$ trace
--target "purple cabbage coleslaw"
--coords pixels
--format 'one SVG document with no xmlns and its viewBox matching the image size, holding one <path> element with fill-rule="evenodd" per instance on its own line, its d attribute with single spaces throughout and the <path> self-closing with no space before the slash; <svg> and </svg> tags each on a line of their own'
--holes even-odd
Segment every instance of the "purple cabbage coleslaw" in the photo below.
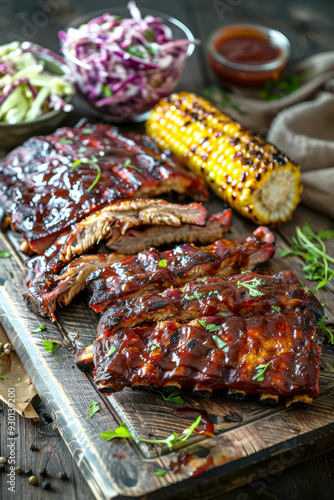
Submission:
<svg viewBox="0 0 334 500">
<path fill-rule="evenodd" d="M 187 59 L 197 42 L 194 38 L 173 39 L 173 30 L 165 24 L 162 18 L 151 15 L 142 16 L 135 3 L 130 0 L 128 7 L 132 18 L 122 18 L 106 13 L 77 28 L 70 27 L 66 32 L 62 31 L 58 34 L 62 42 L 62 52 L 75 72 L 79 92 L 101 112 L 120 120 L 126 120 L 149 110 L 163 97 L 170 94 L 179 79 Z"/>
<path fill-rule="evenodd" d="M 45 70 L 43 61 L 37 55 L 47 50 L 25 41 L 21 44 L 16 41 L 5 45 L 0 46 L 0 122 L 15 124 L 34 120 L 39 116 L 53 110 L 70 111 L 74 108 L 63 99 L 70 96 L 74 93 L 74 88 L 66 76 L 60 76 L 52 74 Z M 56 60 L 57 56 L 48 51 L 47 55 Z"/>
</svg>

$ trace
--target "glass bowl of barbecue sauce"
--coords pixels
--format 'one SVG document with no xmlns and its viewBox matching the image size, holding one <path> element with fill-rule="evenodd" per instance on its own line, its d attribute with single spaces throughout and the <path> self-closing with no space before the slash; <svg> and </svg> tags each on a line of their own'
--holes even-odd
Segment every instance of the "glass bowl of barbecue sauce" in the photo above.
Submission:
<svg viewBox="0 0 334 500">
<path fill-rule="evenodd" d="M 210 65 L 217 76 L 221 81 L 237 86 L 246 87 L 261 87 L 266 81 L 278 79 L 287 62 L 290 52 L 290 43 L 286 36 L 277 30 L 255 25 L 241 24 L 227 26 L 215 32 L 210 38 L 208 44 L 208 56 Z"/>
</svg>

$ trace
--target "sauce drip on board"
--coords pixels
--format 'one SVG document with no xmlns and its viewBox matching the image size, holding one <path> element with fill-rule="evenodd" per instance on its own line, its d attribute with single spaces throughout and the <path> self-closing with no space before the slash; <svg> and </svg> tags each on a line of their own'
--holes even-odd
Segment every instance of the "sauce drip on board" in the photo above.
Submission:
<svg viewBox="0 0 334 500">
<path fill-rule="evenodd" d="M 194 408 L 188 407 L 182 407 L 174 410 L 175 414 L 182 417 L 184 416 L 189 418 L 193 417 L 197 418 L 200 414 L 201 420 L 199 424 L 196 428 L 194 432 L 196 434 L 200 434 L 209 437 L 216 437 L 213 433 L 214 429 L 214 425 L 206 411 Z"/>
<path fill-rule="evenodd" d="M 180 471 L 182 467 L 186 468 L 185 472 L 188 477 L 196 478 L 202 473 L 211 468 L 213 461 L 212 456 L 208 455 L 204 464 L 196 466 L 197 467 L 192 467 L 192 463 L 197 464 L 195 463 L 201 459 L 191 454 L 186 453 L 185 451 L 181 451 L 177 456 L 176 460 L 171 461 L 170 466 L 170 470 L 175 474 Z"/>
</svg>

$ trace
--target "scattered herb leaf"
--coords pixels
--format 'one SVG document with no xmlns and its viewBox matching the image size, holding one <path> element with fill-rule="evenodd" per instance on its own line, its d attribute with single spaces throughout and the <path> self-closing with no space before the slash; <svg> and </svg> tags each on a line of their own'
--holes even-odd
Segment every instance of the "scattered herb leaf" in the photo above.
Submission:
<svg viewBox="0 0 334 500">
<path fill-rule="evenodd" d="M 254 277 L 252 281 L 246 282 L 237 281 L 237 286 L 239 287 L 243 286 L 249 290 L 249 295 L 253 297 L 257 297 L 265 295 L 264 293 L 258 290 L 257 291 L 257 287 L 265 285 L 265 282 L 259 278 Z"/>
<path fill-rule="evenodd" d="M 223 348 L 223 352 L 228 353 L 229 351 L 229 346 L 227 346 Z"/>
<path fill-rule="evenodd" d="M 166 397 L 161 391 L 158 391 L 162 396 L 164 400 L 173 402 L 179 404 L 184 404 L 185 402 L 177 392 L 173 392 Z"/>
<path fill-rule="evenodd" d="M 226 346 L 227 343 L 223 340 L 221 339 L 216 335 L 212 335 L 212 337 L 218 348 L 220 348 L 220 349 Z"/>
<path fill-rule="evenodd" d="M 46 329 L 45 325 L 43 324 L 40 325 L 35 329 L 30 332 L 32 333 L 39 333 L 41 331 Z"/>
<path fill-rule="evenodd" d="M 151 344 L 150 351 L 154 351 L 155 350 L 160 349 L 161 345 L 160 347 L 160 344 L 153 344 L 152 346 Z"/>
<path fill-rule="evenodd" d="M 308 72 L 297 75 L 295 74 L 285 74 L 284 77 L 279 80 L 271 80 L 267 81 L 263 89 L 258 93 L 258 97 L 264 100 L 269 100 L 269 101 L 281 99 L 281 98 L 291 94 L 291 93 L 300 88 L 302 81 L 309 77 L 312 72 Z"/>
<path fill-rule="evenodd" d="M 7 378 L 1 375 L 0 376 L 0 380 L 7 381 Z"/>
<path fill-rule="evenodd" d="M 199 292 L 194 292 L 194 294 L 190 296 L 186 296 L 185 298 L 189 301 L 195 299 L 200 299 L 202 297 L 203 293 Z M 212 293 L 214 292 L 209 292 Z M 216 293 L 218 293 L 217 291 Z"/>
<path fill-rule="evenodd" d="M 93 133 L 93 130 L 88 128 L 85 128 L 81 130 L 81 133 L 85 135 L 88 135 Z"/>
<path fill-rule="evenodd" d="M 44 350 L 48 352 L 53 353 L 60 347 L 60 345 L 54 342 L 50 341 L 43 340 L 42 342 L 44 346 Z"/>
<path fill-rule="evenodd" d="M 277 312 L 280 312 L 281 310 L 282 309 L 278 306 L 272 306 L 272 309 Z"/>
<path fill-rule="evenodd" d="M 219 331 L 220 329 L 220 327 L 214 324 L 207 324 L 206 321 L 202 320 L 198 320 L 199 324 L 207 330 L 207 331 L 212 332 Z"/>
<path fill-rule="evenodd" d="M 167 264 L 167 260 L 165 259 L 163 259 L 158 262 L 158 266 L 162 268 L 166 268 Z"/>
<path fill-rule="evenodd" d="M 272 362 L 273 361 L 269 361 L 266 365 L 260 365 L 255 368 L 255 369 L 257 372 L 255 376 L 254 375 L 253 380 L 256 380 L 260 382 L 264 380 L 264 376 L 265 372 L 269 366 Z"/>
<path fill-rule="evenodd" d="M 0 251 L 0 258 L 7 258 L 11 257 L 11 253 L 7 251 Z"/>
<path fill-rule="evenodd" d="M 72 168 L 75 169 L 78 165 L 83 164 L 87 164 L 94 165 L 97 171 L 97 174 L 95 179 L 91 185 L 86 189 L 89 193 L 95 186 L 99 180 L 101 176 L 101 171 L 100 167 L 97 162 L 98 162 L 98 159 L 94 156 L 92 155 L 90 159 L 88 158 L 81 158 L 77 160 L 73 163 Z"/>
<path fill-rule="evenodd" d="M 58 142 L 68 144 L 73 144 L 73 141 L 65 137 L 61 137 Z"/>
<path fill-rule="evenodd" d="M 164 476 L 167 472 L 166 470 L 160 469 L 156 471 L 155 470 L 154 475 L 159 476 Z"/>
<path fill-rule="evenodd" d="M 107 355 L 107 357 L 111 356 L 116 350 L 117 349 L 113 346 L 112 345 Z"/>
<path fill-rule="evenodd" d="M 100 410 L 99 403 L 97 402 L 91 402 L 90 405 L 90 413 L 88 417 L 86 418 L 91 418 L 94 414 Z"/>
<path fill-rule="evenodd" d="M 296 238 L 292 238 L 293 245 L 287 250 L 279 250 L 279 255 L 284 258 L 289 255 L 295 255 L 301 257 L 306 264 L 303 268 L 306 278 L 310 281 L 317 281 L 318 284 L 314 293 L 319 289 L 323 287 L 331 280 L 334 275 L 334 268 L 330 267 L 329 264 L 334 264 L 334 258 L 327 254 L 326 247 L 323 240 L 329 239 L 333 237 L 334 231 L 329 230 L 325 231 L 321 231 L 317 234 L 313 231 L 309 224 L 306 222 L 302 230 L 299 226 L 296 229 Z"/>
<path fill-rule="evenodd" d="M 164 439 L 147 439 L 134 436 L 131 434 L 126 424 L 121 422 L 121 425 L 113 431 L 108 431 L 99 435 L 106 441 L 109 441 L 115 438 L 120 438 L 135 439 L 144 442 L 152 444 L 166 444 L 171 451 L 174 444 L 178 441 L 186 441 L 194 431 L 199 424 L 201 420 L 201 416 L 199 416 L 193 424 L 189 428 L 184 430 L 180 437 L 175 431 L 171 435 Z"/>
<path fill-rule="evenodd" d="M 55 356 L 54 358 L 56 361 L 60 361 L 60 359 L 59 358 Z"/>
<path fill-rule="evenodd" d="M 113 94 L 109 86 L 107 85 L 103 85 L 102 88 L 103 89 L 103 93 L 104 97 L 111 97 Z"/>
</svg>

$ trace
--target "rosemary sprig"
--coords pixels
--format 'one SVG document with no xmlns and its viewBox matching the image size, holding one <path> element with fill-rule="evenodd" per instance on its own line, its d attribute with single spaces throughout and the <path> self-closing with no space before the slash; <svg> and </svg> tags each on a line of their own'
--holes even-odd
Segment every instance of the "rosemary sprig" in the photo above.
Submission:
<svg viewBox="0 0 334 500">
<path fill-rule="evenodd" d="M 264 293 L 258 290 L 257 291 L 257 287 L 265 285 L 265 282 L 259 278 L 254 277 L 251 281 L 249 281 L 241 282 L 240 279 L 237 283 L 238 288 L 242 286 L 248 289 L 249 291 L 249 295 L 253 297 L 257 297 L 265 295 Z"/>
<path fill-rule="evenodd" d="M 171 435 L 164 439 L 147 439 L 134 436 L 131 434 L 126 424 L 121 422 L 121 425 L 113 431 L 108 431 L 105 433 L 101 433 L 100 435 L 105 441 L 109 441 L 115 438 L 121 438 L 132 439 L 151 444 L 166 444 L 171 451 L 175 443 L 178 442 L 183 442 L 187 440 L 194 431 L 199 424 L 201 420 L 201 416 L 198 416 L 195 422 L 187 429 L 186 428 L 180 436 L 175 431 Z"/>
<path fill-rule="evenodd" d="M 296 228 L 296 239 L 294 236 L 292 239 L 293 244 L 289 250 L 279 250 L 279 255 L 283 258 L 290 255 L 295 255 L 301 257 L 306 264 L 303 268 L 306 279 L 319 282 L 316 288 L 316 291 L 326 285 L 331 280 L 334 275 L 334 268 L 328 264 L 334 264 L 334 258 L 328 255 L 324 241 L 334 237 L 334 231 L 328 230 L 315 233 L 307 222 L 302 229 L 299 227 Z"/>
<path fill-rule="evenodd" d="M 95 179 L 92 184 L 88 187 L 87 191 L 90 192 L 95 186 L 99 180 L 101 176 L 101 171 L 100 167 L 97 162 L 98 162 L 98 159 L 93 155 L 92 154 L 91 158 L 81 158 L 77 160 L 73 163 L 72 168 L 75 169 L 78 165 L 83 164 L 87 164 L 94 165 L 97 171 L 97 174 Z"/>
</svg>

